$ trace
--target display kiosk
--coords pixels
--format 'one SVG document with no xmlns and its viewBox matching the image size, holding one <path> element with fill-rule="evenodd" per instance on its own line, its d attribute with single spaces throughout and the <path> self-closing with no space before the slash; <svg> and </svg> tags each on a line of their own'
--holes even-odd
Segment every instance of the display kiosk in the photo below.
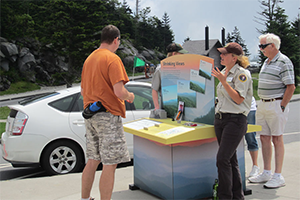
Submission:
<svg viewBox="0 0 300 200">
<path fill-rule="evenodd" d="M 134 184 L 130 186 L 131 190 L 137 188 L 150 193 L 162 199 L 198 199 L 211 197 L 214 182 L 217 177 L 216 157 L 218 146 L 213 126 L 199 123 L 194 127 L 183 125 L 189 121 L 176 122 L 171 119 L 158 119 L 146 118 L 124 124 L 124 131 L 134 134 Z M 244 142 L 242 141 L 237 150 L 237 155 L 243 183 L 244 191 L 246 191 L 245 182 Z M 248 132 L 261 131 L 260 126 L 252 125 L 248 125 Z"/>
<path fill-rule="evenodd" d="M 134 135 L 134 183 L 130 185 L 130 189 L 140 189 L 150 193 L 162 199 L 195 199 L 208 198 L 212 196 L 213 185 L 217 176 L 216 157 L 218 145 L 213 126 L 215 101 L 214 92 L 214 77 L 210 76 L 210 72 L 213 67 L 213 59 L 204 56 L 187 54 L 185 55 L 172 56 L 161 61 L 161 68 L 163 108 L 168 114 L 169 118 L 165 119 L 144 118 L 131 122 L 125 123 L 123 127 L 125 131 Z M 242 141 L 237 149 L 237 154 L 244 190 L 246 192 L 245 179 L 244 141 Z M 178 122 L 176 118 L 179 108 L 183 109 L 178 102 L 184 102 L 183 114 Z M 254 125 L 248 125 L 248 132 L 260 131 L 262 127 Z"/>
</svg>

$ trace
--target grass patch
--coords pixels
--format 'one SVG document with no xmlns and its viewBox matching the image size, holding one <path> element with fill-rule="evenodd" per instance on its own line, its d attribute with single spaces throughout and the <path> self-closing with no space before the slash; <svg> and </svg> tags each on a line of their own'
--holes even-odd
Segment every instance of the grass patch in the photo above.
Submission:
<svg viewBox="0 0 300 200">
<path fill-rule="evenodd" d="M 253 79 L 258 79 L 259 75 L 259 73 L 253 73 L 251 74 L 252 78 Z"/>
<path fill-rule="evenodd" d="M 253 95 L 256 100 L 257 100 L 261 99 L 259 98 L 257 93 L 258 83 L 258 79 L 252 79 L 253 81 Z"/>
<path fill-rule="evenodd" d="M 295 94 L 300 94 L 300 86 L 298 85 L 295 90 L 294 93 Z"/>
<path fill-rule="evenodd" d="M 10 110 L 7 106 L 6 106 L 4 107 L 0 107 L 0 119 L 5 119 L 6 121 L 8 114 L 9 116 Z"/>
<path fill-rule="evenodd" d="M 2 133 L 6 131 L 5 130 L 6 123 L 2 122 L 0 122 L 0 139 L 2 137 Z"/>
<path fill-rule="evenodd" d="M 10 110 L 7 106 L 5 107 L 0 107 L 0 119 L 2 119 L 6 120 L 8 115 L 9 115 L 10 111 Z M 5 130 L 6 122 L 0 122 L 0 139 L 1 137 L 3 132 L 5 132 Z"/>
<path fill-rule="evenodd" d="M 12 94 L 16 94 L 25 92 L 32 91 L 40 89 L 40 88 L 41 87 L 36 84 L 28 82 L 21 81 L 19 82 L 13 83 L 11 84 L 9 89 L 5 91 L 1 91 L 1 92 L 0 96 L 5 95 Z"/>
</svg>

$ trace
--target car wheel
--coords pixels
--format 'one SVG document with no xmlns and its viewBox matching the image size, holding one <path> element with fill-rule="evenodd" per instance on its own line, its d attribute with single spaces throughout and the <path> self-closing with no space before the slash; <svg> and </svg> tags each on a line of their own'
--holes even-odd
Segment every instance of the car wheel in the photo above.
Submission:
<svg viewBox="0 0 300 200">
<path fill-rule="evenodd" d="M 84 159 L 82 154 L 79 148 L 74 143 L 63 141 L 59 141 L 50 145 L 45 151 L 42 157 L 42 166 L 45 171 L 49 174 L 51 175 L 60 174 L 65 174 L 69 173 L 76 172 L 83 169 L 84 163 Z"/>
</svg>

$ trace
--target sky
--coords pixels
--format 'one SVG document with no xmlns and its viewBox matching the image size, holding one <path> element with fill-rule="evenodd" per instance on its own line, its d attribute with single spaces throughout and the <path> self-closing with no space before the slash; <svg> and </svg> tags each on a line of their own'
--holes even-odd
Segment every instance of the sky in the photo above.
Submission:
<svg viewBox="0 0 300 200">
<path fill-rule="evenodd" d="M 235 25 L 237 27 L 243 40 L 244 40 L 250 53 L 250 59 L 258 55 L 258 38 L 259 34 L 257 29 L 264 29 L 263 26 L 254 21 L 256 17 L 260 17 L 259 13 L 263 10 L 258 0 L 140 0 L 140 10 L 149 6 L 151 10 L 150 16 L 157 16 L 160 20 L 166 11 L 171 20 L 170 24 L 175 36 L 174 42 L 181 44 L 183 44 L 184 40 L 188 37 L 192 40 L 205 40 L 205 27 L 209 26 L 209 39 L 218 39 L 221 43 L 221 31 L 223 26 L 225 29 L 225 37 L 234 30 Z M 294 21 L 300 12 L 300 0 L 284 0 L 284 2 L 279 4 L 280 7 L 285 9 L 285 13 L 288 17 L 288 21 Z M 135 14 L 136 8 L 136 0 L 125 0 Z"/>
</svg>

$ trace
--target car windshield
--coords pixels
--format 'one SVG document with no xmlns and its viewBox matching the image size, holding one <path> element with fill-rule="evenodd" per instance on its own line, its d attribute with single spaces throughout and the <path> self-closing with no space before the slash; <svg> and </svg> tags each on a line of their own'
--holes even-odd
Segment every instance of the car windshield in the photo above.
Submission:
<svg viewBox="0 0 300 200">
<path fill-rule="evenodd" d="M 60 94 L 56 92 L 52 92 L 50 93 L 46 93 L 42 94 L 27 98 L 18 102 L 21 105 L 26 105 L 36 102 L 40 101 L 44 99 L 46 99 L 53 96 Z"/>
</svg>

